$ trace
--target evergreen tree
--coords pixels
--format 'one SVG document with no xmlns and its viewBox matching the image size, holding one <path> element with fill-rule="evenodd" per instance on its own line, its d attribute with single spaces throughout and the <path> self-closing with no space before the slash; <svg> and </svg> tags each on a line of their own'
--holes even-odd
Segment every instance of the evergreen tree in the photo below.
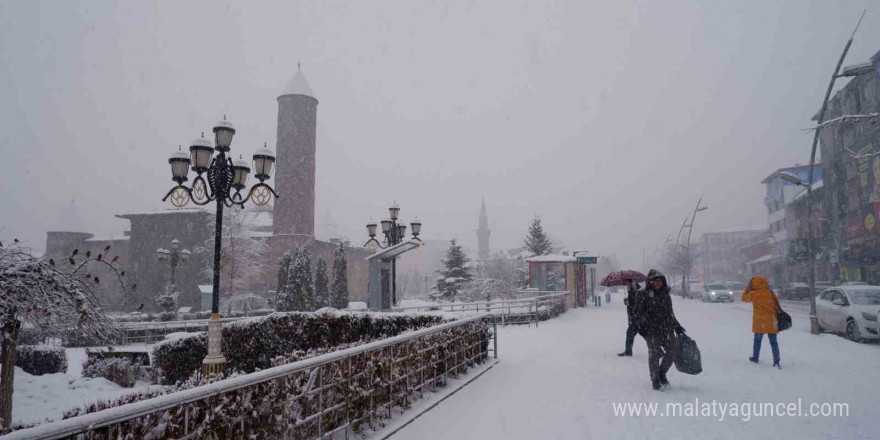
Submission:
<svg viewBox="0 0 880 440">
<path fill-rule="evenodd" d="M 314 287 L 312 281 L 312 272 L 310 251 L 305 247 L 297 247 L 293 257 L 288 283 L 292 294 L 294 310 L 299 311 L 313 311 L 317 309 L 315 300 Z"/>
<path fill-rule="evenodd" d="M 526 249 L 534 256 L 547 255 L 551 253 L 553 245 L 550 239 L 548 238 L 543 229 L 540 218 L 536 216 L 529 227 L 529 232 L 524 243 Z"/>
<path fill-rule="evenodd" d="M 335 250 L 334 257 L 334 275 L 330 291 L 331 297 L 331 306 L 337 309 L 344 309 L 348 307 L 349 297 L 346 274 L 347 267 L 347 263 L 344 249 L 344 245 L 340 243 L 339 247 Z"/>
<path fill-rule="evenodd" d="M 462 285 L 472 279 L 472 275 L 470 274 L 468 264 L 470 260 L 464 253 L 460 245 L 458 245 L 455 239 L 452 239 L 445 259 L 443 260 L 444 268 L 438 271 L 439 275 L 434 290 L 431 294 L 432 299 L 438 300 L 454 301 L 462 289 Z"/>
<path fill-rule="evenodd" d="M 331 300 L 329 286 L 329 282 L 327 277 L 326 264 L 323 258 L 319 258 L 316 263 L 315 269 L 314 288 L 314 292 L 316 307 L 318 309 L 331 306 Z"/>
<path fill-rule="evenodd" d="M 279 272 L 275 309 L 278 311 L 290 311 L 294 310 L 292 291 L 289 282 L 293 258 L 290 251 L 286 251 L 281 260 Z M 293 252 L 297 252 L 295 248 Z"/>
</svg>

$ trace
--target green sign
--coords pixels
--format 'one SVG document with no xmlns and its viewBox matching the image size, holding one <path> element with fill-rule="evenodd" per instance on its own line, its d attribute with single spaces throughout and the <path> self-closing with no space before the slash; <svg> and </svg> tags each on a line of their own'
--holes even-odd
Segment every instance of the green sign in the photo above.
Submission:
<svg viewBox="0 0 880 440">
<path fill-rule="evenodd" d="M 579 264 L 597 264 L 598 262 L 598 257 L 592 256 L 594 257 L 577 257 L 577 260 Z"/>
</svg>

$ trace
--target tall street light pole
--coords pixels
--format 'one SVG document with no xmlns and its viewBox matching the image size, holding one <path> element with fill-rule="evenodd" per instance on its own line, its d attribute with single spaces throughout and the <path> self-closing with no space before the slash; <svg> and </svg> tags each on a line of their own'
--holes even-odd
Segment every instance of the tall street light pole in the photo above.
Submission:
<svg viewBox="0 0 880 440">
<path fill-rule="evenodd" d="M 375 239 L 377 230 L 377 226 L 375 222 L 371 220 L 366 226 L 369 239 L 363 246 L 375 250 L 380 248 L 383 249 L 400 244 L 405 239 L 407 227 L 403 221 L 399 219 L 400 208 L 395 201 L 389 209 L 389 217 L 382 220 L 381 225 L 384 239 L 381 243 Z M 396 293 L 396 257 L 392 260 L 391 277 L 391 299 L 392 305 L 397 305 L 398 301 Z M 410 223 L 413 239 L 421 241 L 418 237 L 420 233 L 422 225 L 421 221 L 417 217 Z"/>
<path fill-rule="evenodd" d="M 189 148 L 190 154 L 180 151 L 174 152 L 169 159 L 172 171 L 172 179 L 177 185 L 170 190 L 162 200 L 169 200 L 175 207 L 183 207 L 191 200 L 198 205 L 206 205 L 211 202 L 216 202 L 215 233 L 213 269 L 212 311 L 208 332 L 208 353 L 203 362 L 203 375 L 208 376 L 220 373 L 225 369 L 226 360 L 222 353 L 222 330 L 219 311 L 221 246 L 222 240 L 222 224 L 224 207 L 241 210 L 249 199 L 256 205 L 264 205 L 272 199 L 279 197 L 272 187 L 264 182 L 270 177 L 275 160 L 275 154 L 265 146 L 253 154 L 253 168 L 258 181 L 244 197 L 241 192 L 245 188 L 251 168 L 249 163 L 240 158 L 235 160 L 228 156 L 235 131 L 233 125 L 225 117 L 213 127 L 215 138 L 214 145 L 203 137 L 195 140 Z M 191 187 L 184 186 L 191 166 L 196 175 Z M 215 149 L 218 154 L 214 156 Z"/>
<path fill-rule="evenodd" d="M 186 263 L 191 255 L 191 251 L 187 249 L 179 250 L 180 244 L 178 239 L 173 239 L 171 243 L 171 249 L 160 248 L 156 250 L 157 259 L 160 266 L 168 265 L 171 270 L 170 286 L 175 287 L 175 279 L 176 269 Z"/>
<path fill-rule="evenodd" d="M 811 334 L 820 334 L 820 328 L 816 314 L 815 287 L 815 263 L 814 252 L 815 252 L 813 240 L 814 235 L 812 221 L 812 212 L 813 202 L 812 191 L 814 180 L 814 169 L 817 146 L 820 133 L 820 127 L 824 120 L 824 116 L 827 108 L 827 104 L 835 82 L 838 77 L 845 76 L 856 76 L 863 73 L 858 69 L 846 69 L 843 75 L 839 74 L 843 62 L 851 46 L 855 34 L 866 12 L 863 12 L 850 38 L 847 42 L 839 59 L 832 75 L 821 106 L 817 119 L 817 126 L 814 133 L 814 137 L 811 150 L 807 188 L 807 194 L 808 214 L 810 218 L 810 225 L 808 233 L 808 257 L 810 260 L 809 283 L 810 293 L 810 312 Z"/>
<path fill-rule="evenodd" d="M 691 269 L 690 252 L 690 241 L 694 223 L 695 219 L 697 213 L 704 211 L 709 208 L 705 206 L 701 206 L 702 196 L 701 196 L 697 204 L 693 213 L 689 227 L 686 249 L 685 248 L 686 253 L 685 262 L 686 267 L 684 271 L 687 276 L 683 276 L 683 283 L 684 291 L 685 295 L 689 295 L 689 284 L 685 284 L 685 277 L 689 283 L 689 277 Z"/>
</svg>

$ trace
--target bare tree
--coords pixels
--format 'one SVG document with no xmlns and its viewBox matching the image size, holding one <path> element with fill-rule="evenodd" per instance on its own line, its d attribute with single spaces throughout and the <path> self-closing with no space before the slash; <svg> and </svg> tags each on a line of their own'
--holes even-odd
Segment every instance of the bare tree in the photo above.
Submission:
<svg viewBox="0 0 880 440">
<path fill-rule="evenodd" d="M 253 236 L 255 217 L 254 213 L 243 211 L 225 210 L 223 216 L 222 244 L 220 272 L 221 284 L 226 291 L 227 297 L 242 293 L 249 288 L 259 282 L 261 277 L 269 271 L 268 262 L 269 245 L 263 238 Z M 213 264 L 214 238 L 213 233 L 203 244 L 195 249 L 195 252 L 208 256 L 205 260 L 207 264 L 202 269 L 202 275 L 209 279 L 213 276 Z M 207 216 L 206 224 L 212 228 L 215 224 L 215 215 Z"/>
<path fill-rule="evenodd" d="M 111 259 L 105 257 L 110 250 L 109 246 L 93 257 L 89 251 L 83 257 L 75 249 L 67 261 L 58 264 L 53 260 L 35 256 L 28 250 L 16 245 L 4 247 L 0 243 L 0 326 L 2 330 L 2 377 L 0 381 L 0 433 L 8 429 L 11 423 L 13 399 L 14 367 L 16 361 L 19 332 L 23 323 L 28 323 L 41 328 L 71 327 L 104 341 L 113 340 L 119 331 L 115 324 L 105 313 L 96 288 L 101 282 L 100 277 L 86 271 L 89 266 L 99 264 L 109 268 L 118 279 L 125 293 L 124 272 L 118 266 L 118 256 Z M 58 265 L 69 265 L 69 270 L 61 270 Z"/>
<path fill-rule="evenodd" d="M 515 289 L 513 284 L 503 280 L 482 278 L 468 281 L 462 284 L 458 298 L 465 302 L 488 301 L 505 298 L 511 296 Z"/>
</svg>

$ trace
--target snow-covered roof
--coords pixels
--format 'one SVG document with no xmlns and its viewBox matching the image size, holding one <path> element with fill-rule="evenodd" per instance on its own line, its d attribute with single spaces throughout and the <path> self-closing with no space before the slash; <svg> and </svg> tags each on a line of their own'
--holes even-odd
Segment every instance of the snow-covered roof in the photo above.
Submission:
<svg viewBox="0 0 880 440">
<path fill-rule="evenodd" d="M 299 67 L 292 78 L 288 83 L 279 96 L 292 95 L 302 95 L 311 97 L 317 99 L 313 91 L 301 70 Z"/>
<path fill-rule="evenodd" d="M 808 192 L 805 186 L 802 190 L 789 201 L 789 204 L 794 202 L 806 196 Z M 820 180 L 812 185 L 812 191 L 816 191 L 824 186 L 823 184 L 824 180 Z"/>
<path fill-rule="evenodd" d="M 173 208 L 159 209 L 147 211 L 136 212 L 116 215 L 117 218 L 123 218 L 127 219 L 133 216 L 150 215 L 169 214 L 192 213 L 203 212 L 208 213 L 207 209 L 199 207 L 191 207 L 189 208 Z"/>
<path fill-rule="evenodd" d="M 574 256 L 558 254 L 549 254 L 547 255 L 537 256 L 525 259 L 525 261 L 531 263 L 557 263 L 576 262 L 577 260 Z"/>
<path fill-rule="evenodd" d="M 119 235 L 110 235 L 108 236 L 97 236 L 91 237 L 85 240 L 85 241 L 89 242 L 110 241 L 129 240 L 130 238 L 129 236 Z"/>
<path fill-rule="evenodd" d="M 746 264 L 748 265 L 755 264 L 768 261 L 774 258 L 772 254 L 768 254 L 770 255 L 765 255 L 759 258 L 754 260 L 747 263 Z"/>
</svg>

